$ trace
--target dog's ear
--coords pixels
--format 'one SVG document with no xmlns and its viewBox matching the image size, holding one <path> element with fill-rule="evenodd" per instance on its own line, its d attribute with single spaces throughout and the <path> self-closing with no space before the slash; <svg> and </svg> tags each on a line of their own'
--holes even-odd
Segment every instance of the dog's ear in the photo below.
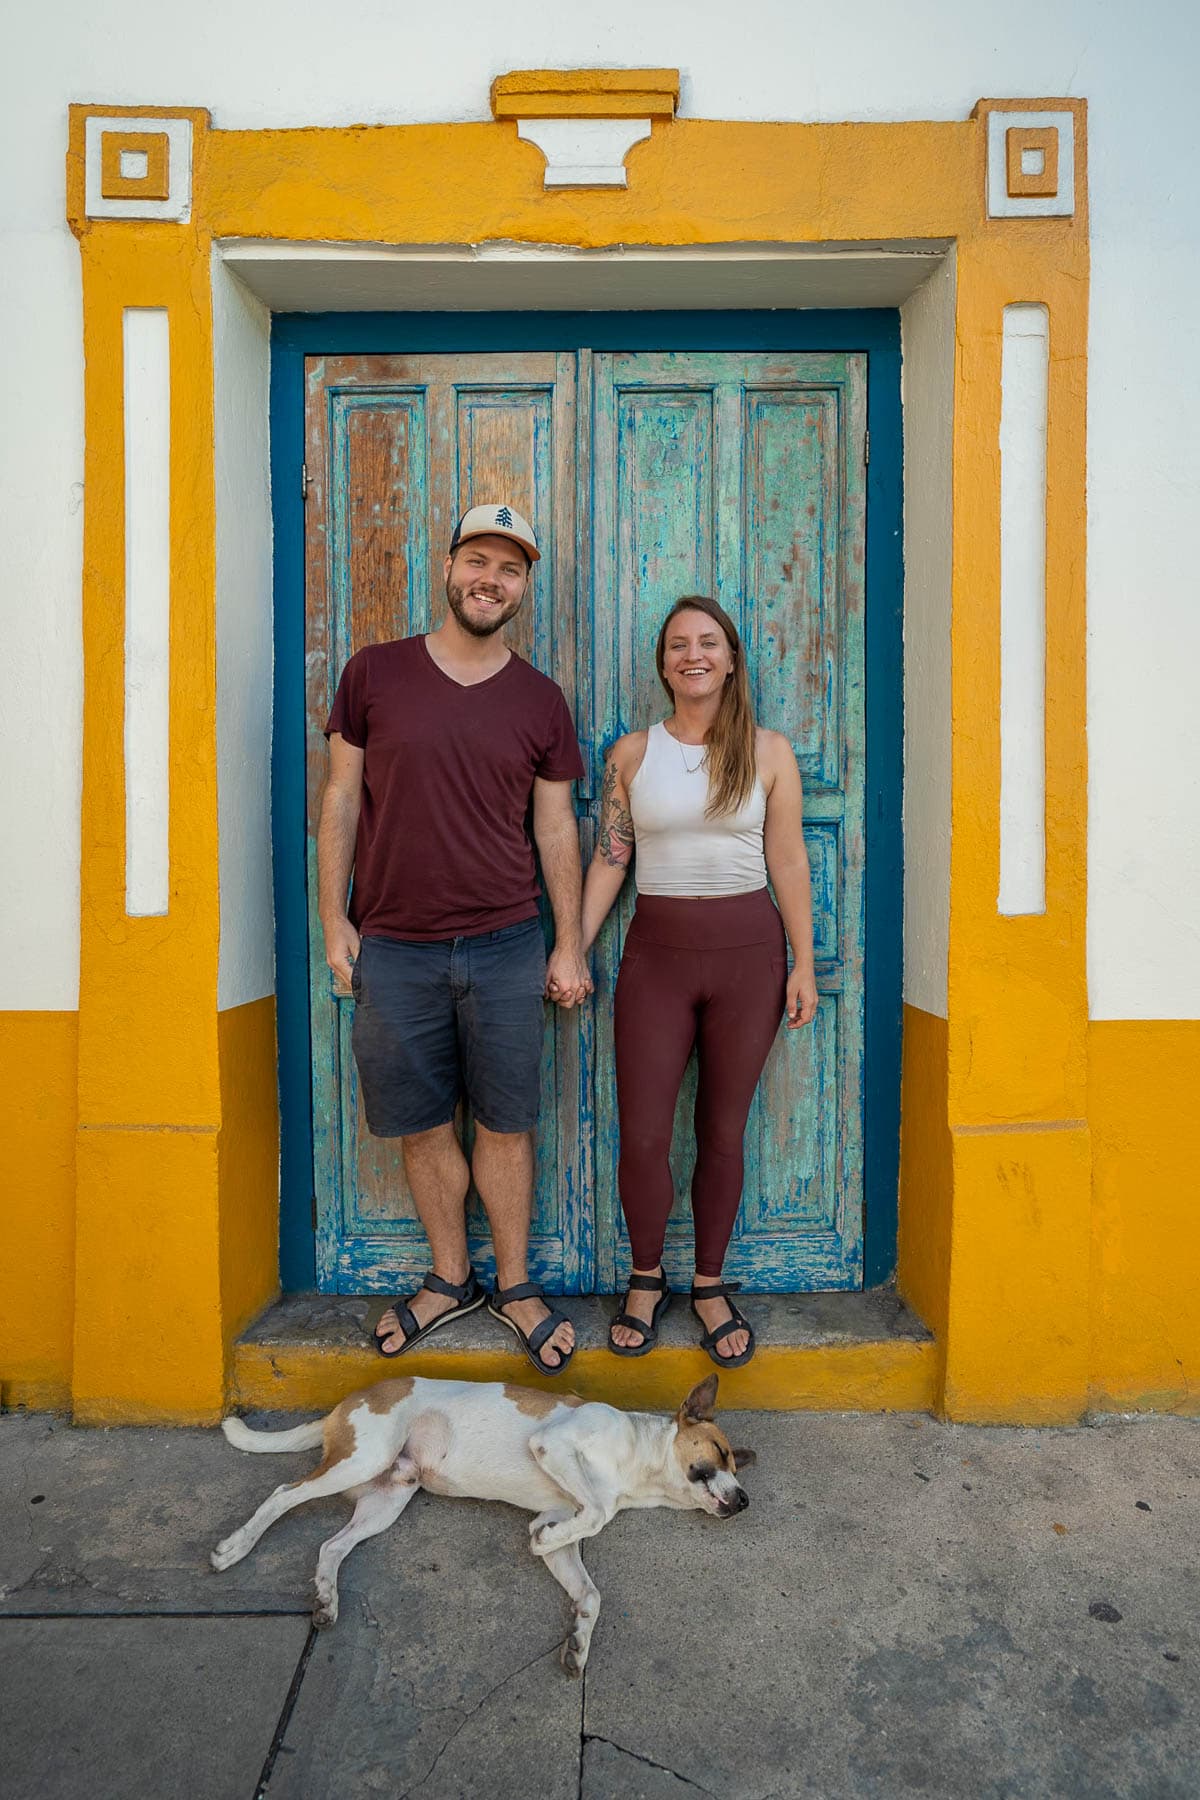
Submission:
<svg viewBox="0 0 1200 1800">
<path fill-rule="evenodd" d="M 711 1420 L 714 1415 L 716 1398 L 718 1387 L 718 1375 L 712 1374 L 692 1388 L 680 1408 L 679 1417 L 684 1421 L 691 1423 Z"/>
<path fill-rule="evenodd" d="M 757 1462 L 756 1453 L 753 1449 L 745 1448 L 738 1448 L 730 1450 L 733 1458 L 735 1469 L 739 1470 Z"/>
</svg>

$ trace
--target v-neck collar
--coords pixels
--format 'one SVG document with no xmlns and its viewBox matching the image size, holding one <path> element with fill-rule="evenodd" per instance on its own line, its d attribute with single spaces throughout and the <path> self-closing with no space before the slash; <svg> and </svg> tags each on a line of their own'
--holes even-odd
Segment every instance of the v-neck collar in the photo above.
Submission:
<svg viewBox="0 0 1200 1800">
<path fill-rule="evenodd" d="M 491 675 L 478 682 L 459 682 L 443 668 L 429 650 L 427 640 L 427 634 L 420 634 L 421 649 L 429 664 L 439 677 L 451 687 L 461 692 L 467 693 L 485 689 L 502 678 L 513 665 L 517 653 L 510 649 L 505 663 Z"/>
</svg>

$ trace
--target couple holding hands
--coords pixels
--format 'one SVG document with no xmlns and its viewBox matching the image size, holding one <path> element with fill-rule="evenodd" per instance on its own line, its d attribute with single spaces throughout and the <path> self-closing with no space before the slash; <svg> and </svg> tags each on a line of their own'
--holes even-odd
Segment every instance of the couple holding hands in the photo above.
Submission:
<svg viewBox="0 0 1200 1800">
<path fill-rule="evenodd" d="M 573 1325 L 526 1277 L 545 998 L 569 1009 L 592 992 L 586 957 L 636 857 L 637 907 L 624 944 L 614 999 L 620 1196 L 633 1256 L 629 1290 L 609 1329 L 609 1349 L 625 1357 L 649 1353 L 671 1296 L 660 1260 L 674 1191 L 669 1155 L 678 1092 L 693 1044 L 698 1054 L 694 1174 L 695 1274 L 691 1295 L 704 1349 L 719 1367 L 738 1367 L 754 1355 L 755 1336 L 721 1274 L 742 1193 L 744 1132 L 753 1095 L 779 1025 L 805 1027 L 816 1014 L 809 867 L 803 840 L 801 778 L 787 738 L 756 726 L 740 636 L 722 607 L 704 596 L 683 596 L 664 618 L 655 653 L 669 716 L 617 740 L 606 759 L 597 849 L 583 882 L 571 783 L 585 772 L 563 692 L 504 643 L 504 628 L 522 606 L 538 547 L 530 525 L 509 505 L 475 505 L 458 521 L 444 566 L 448 612 L 434 632 L 362 648 L 345 666 L 326 728 L 331 757 L 318 828 L 319 911 L 334 981 L 356 995 L 352 1043 L 369 1131 L 401 1140 L 407 1181 L 431 1247 L 432 1267 L 418 1291 L 385 1311 L 374 1339 L 383 1356 L 399 1356 L 455 1317 L 486 1304 L 544 1375 L 561 1373 L 576 1347 Z M 472 1175 L 492 1228 L 498 1285 L 486 1294 L 469 1263 L 464 1207 Z M 556 928 L 548 959 L 539 915 L 534 843 Z M 452 1121 L 465 1094 L 476 1128 L 469 1167 Z"/>
</svg>

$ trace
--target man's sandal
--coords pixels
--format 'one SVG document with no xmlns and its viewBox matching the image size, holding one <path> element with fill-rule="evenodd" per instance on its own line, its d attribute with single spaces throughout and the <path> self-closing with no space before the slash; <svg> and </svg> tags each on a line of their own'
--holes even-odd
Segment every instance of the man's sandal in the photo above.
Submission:
<svg viewBox="0 0 1200 1800">
<path fill-rule="evenodd" d="M 486 1302 L 486 1291 L 478 1281 L 474 1269 L 470 1268 L 465 1282 L 456 1286 L 432 1272 L 426 1274 L 421 1284 L 422 1288 L 440 1296 L 455 1300 L 457 1304 L 422 1326 L 405 1299 L 396 1299 L 391 1304 L 397 1316 L 399 1327 L 404 1333 L 404 1341 L 399 1348 L 390 1351 L 384 1348 L 385 1342 L 394 1332 L 375 1333 L 374 1340 L 378 1353 L 388 1359 L 393 1359 L 409 1351 L 428 1336 L 453 1319 L 475 1310 Z"/>
<path fill-rule="evenodd" d="M 640 1275 L 633 1273 L 627 1284 L 627 1291 L 643 1291 L 656 1292 L 661 1296 L 655 1304 L 649 1321 L 638 1318 L 623 1310 L 617 1312 L 609 1326 L 608 1346 L 612 1354 L 623 1357 L 639 1357 L 649 1352 L 657 1341 L 659 1321 L 671 1304 L 672 1294 L 664 1273 L 657 1276 Z M 642 1334 L 642 1342 L 633 1345 L 623 1346 L 615 1344 L 612 1336 L 613 1328 L 618 1326 L 638 1331 Z"/>
<path fill-rule="evenodd" d="M 696 1306 L 696 1301 L 717 1298 L 725 1298 L 732 1314 L 731 1319 L 704 1333 L 701 1338 L 701 1345 L 718 1368 L 734 1368 L 746 1364 L 755 1354 L 756 1344 L 753 1328 L 731 1299 L 732 1295 L 740 1290 L 741 1282 L 715 1284 L 699 1288 L 693 1285 L 690 1296 L 692 1309 L 703 1326 L 704 1322 Z M 738 1330 L 748 1331 L 750 1340 L 742 1354 L 732 1356 L 721 1355 L 715 1346 L 726 1337 Z"/>
<path fill-rule="evenodd" d="M 563 1311 L 551 1306 L 538 1283 L 526 1282 L 504 1289 L 496 1288 L 486 1300 L 489 1312 L 518 1337 L 529 1360 L 540 1373 L 553 1377 L 562 1373 L 574 1354 L 574 1346 L 567 1350 L 554 1346 L 561 1360 L 553 1366 L 543 1360 L 539 1353 L 542 1347 L 560 1325 L 571 1322 Z M 525 1299 L 537 1299 L 549 1308 L 548 1317 L 539 1322 L 528 1335 L 501 1310 L 502 1306 Z"/>
</svg>

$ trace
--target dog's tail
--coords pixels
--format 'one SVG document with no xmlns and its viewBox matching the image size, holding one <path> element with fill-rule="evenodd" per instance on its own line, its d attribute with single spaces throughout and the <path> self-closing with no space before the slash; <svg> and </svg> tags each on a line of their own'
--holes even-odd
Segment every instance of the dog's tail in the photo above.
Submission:
<svg viewBox="0 0 1200 1800">
<path fill-rule="evenodd" d="M 322 1442 L 323 1420 L 317 1420 L 282 1431 L 260 1431 L 250 1428 L 239 1418 L 230 1415 L 221 1422 L 221 1429 L 230 1443 L 241 1450 L 258 1453 L 285 1452 L 313 1448 Z"/>
</svg>

